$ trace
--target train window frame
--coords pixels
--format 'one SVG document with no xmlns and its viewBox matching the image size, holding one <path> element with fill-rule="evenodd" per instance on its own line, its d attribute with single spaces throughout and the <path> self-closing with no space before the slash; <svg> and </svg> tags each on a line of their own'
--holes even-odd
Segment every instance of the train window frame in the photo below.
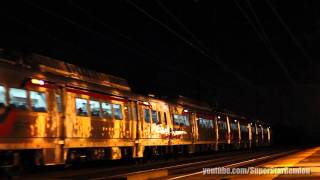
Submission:
<svg viewBox="0 0 320 180">
<path fill-rule="evenodd" d="M 4 107 L 8 105 L 7 98 L 7 88 L 2 84 L 0 84 L 0 91 L 2 86 L 3 90 L 3 102 L 1 102 L 1 93 L 0 96 L 0 107 L 4 106 Z"/>
<path fill-rule="evenodd" d="M 88 100 L 89 102 L 88 106 L 89 105 L 90 112 L 90 116 L 93 117 L 101 117 L 102 116 L 101 111 L 101 104 L 99 100 L 94 99 L 90 99 Z M 99 113 L 97 115 L 93 115 L 92 106 L 92 104 L 90 103 L 94 102 L 98 104 L 99 108 L 97 109 L 99 109 Z"/>
<path fill-rule="evenodd" d="M 88 117 L 90 113 L 89 108 L 89 106 L 88 99 L 83 98 L 79 97 L 76 97 L 75 100 L 75 106 L 76 114 L 77 116 Z M 78 113 L 77 100 L 85 100 L 86 102 L 86 114 L 80 114 Z"/>
<path fill-rule="evenodd" d="M 108 119 L 112 119 L 113 117 L 113 108 L 112 103 L 103 101 L 101 101 L 101 107 L 100 105 L 101 109 L 102 117 Z M 109 105 L 110 107 L 110 113 L 111 111 L 110 116 L 105 115 L 103 105 Z"/>
<path fill-rule="evenodd" d="M 112 106 L 113 114 L 114 119 L 119 120 L 123 120 L 123 115 L 124 113 L 122 111 L 123 109 L 121 104 L 113 104 L 112 102 Z M 115 105 L 119 105 L 120 109 L 120 116 L 122 116 L 118 118 L 116 115 L 115 109 Z"/>
<path fill-rule="evenodd" d="M 144 122 L 149 123 L 151 123 L 151 118 L 150 114 L 151 116 L 150 109 L 146 108 L 145 107 L 143 111 L 144 117 L 143 115 L 144 118 Z M 147 112 L 149 113 L 146 113 Z"/>
<path fill-rule="evenodd" d="M 13 108 L 25 111 L 29 110 L 30 106 L 29 101 L 29 94 L 28 90 L 19 88 L 18 88 L 13 87 L 9 88 L 9 106 L 13 107 Z M 25 99 L 26 99 L 25 106 L 26 107 L 21 108 L 23 107 L 16 107 L 16 105 L 12 104 L 12 90 L 15 90 L 24 91 L 26 96 Z"/>
<path fill-rule="evenodd" d="M 33 112 L 37 112 L 41 113 L 42 112 L 44 113 L 48 111 L 47 95 L 45 92 L 30 90 L 29 91 L 30 107 Z M 37 95 L 42 94 L 44 98 L 44 101 L 45 107 L 40 107 L 45 109 L 35 109 L 35 107 L 33 107 L 32 99 L 32 95 L 33 93 L 37 93 L 39 94 Z"/>
<path fill-rule="evenodd" d="M 158 114 L 156 110 L 151 110 L 152 123 L 157 124 L 158 124 L 159 120 L 158 122 L 158 118 L 157 114 Z M 155 115 L 155 116 L 154 117 L 154 115 Z M 155 120 L 156 120 L 156 121 L 155 122 Z"/>
</svg>

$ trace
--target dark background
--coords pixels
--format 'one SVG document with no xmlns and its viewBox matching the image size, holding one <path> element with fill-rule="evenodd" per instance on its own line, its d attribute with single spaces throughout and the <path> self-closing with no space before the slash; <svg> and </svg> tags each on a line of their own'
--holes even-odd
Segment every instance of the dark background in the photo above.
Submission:
<svg viewBox="0 0 320 180">
<path fill-rule="evenodd" d="M 320 126 L 320 82 L 318 46 L 320 42 L 320 0 L 309 1 L 241 0 L 141 0 L 75 1 L 50 1 L 22 0 L 20 1 L 2 1 L 0 5 L 0 48 L 29 52 L 34 52 L 59 59 L 91 69 L 126 78 L 134 92 L 146 94 L 151 93 L 161 96 L 172 96 L 181 95 L 209 103 L 220 108 L 225 108 L 264 121 L 271 123 L 278 143 L 317 143 L 320 136 L 319 130 Z"/>
</svg>

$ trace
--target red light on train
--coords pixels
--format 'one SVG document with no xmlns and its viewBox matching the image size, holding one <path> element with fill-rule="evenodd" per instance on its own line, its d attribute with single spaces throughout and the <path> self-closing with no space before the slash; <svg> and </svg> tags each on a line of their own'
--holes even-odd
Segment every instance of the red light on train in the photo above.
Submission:
<svg viewBox="0 0 320 180">
<path fill-rule="evenodd" d="M 46 83 L 42 80 L 36 79 L 31 79 L 31 82 L 32 84 L 41 85 L 41 86 L 45 84 Z"/>
</svg>

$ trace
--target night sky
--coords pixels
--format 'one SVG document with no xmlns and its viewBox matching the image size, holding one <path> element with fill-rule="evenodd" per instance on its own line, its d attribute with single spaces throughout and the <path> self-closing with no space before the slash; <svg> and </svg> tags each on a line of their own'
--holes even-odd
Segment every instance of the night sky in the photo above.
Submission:
<svg viewBox="0 0 320 180">
<path fill-rule="evenodd" d="M 307 1 L 243 0 L 146 0 L 142 1 L 132 0 L 84 1 L 69 0 L 65 1 L 48 1 L 22 0 L 1 2 L 0 9 L 0 48 L 22 51 L 28 53 L 33 52 L 59 59 L 91 69 L 127 79 L 134 92 L 145 94 L 152 93 L 160 97 L 181 95 L 209 103 L 218 107 L 231 110 L 258 119 L 270 122 L 275 129 L 285 128 L 286 132 L 278 136 L 296 139 L 298 134 L 315 140 L 319 137 L 320 119 L 320 71 L 319 62 L 320 54 L 318 49 L 320 41 L 320 0 Z"/>
</svg>

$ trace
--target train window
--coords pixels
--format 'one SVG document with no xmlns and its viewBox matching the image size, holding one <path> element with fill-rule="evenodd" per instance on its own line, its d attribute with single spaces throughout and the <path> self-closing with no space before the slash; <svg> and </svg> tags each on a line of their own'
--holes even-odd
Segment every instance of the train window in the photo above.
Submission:
<svg viewBox="0 0 320 180">
<path fill-rule="evenodd" d="M 149 109 L 144 109 L 144 116 L 145 122 L 150 123 L 150 113 Z"/>
<path fill-rule="evenodd" d="M 233 123 L 230 123 L 231 129 L 233 130 L 237 130 L 237 124 Z"/>
<path fill-rule="evenodd" d="M 157 112 L 153 110 L 152 111 L 152 122 L 154 123 L 158 123 Z"/>
<path fill-rule="evenodd" d="M 112 109 L 111 104 L 103 102 L 101 104 L 103 116 L 107 118 L 111 118 L 112 116 Z"/>
<path fill-rule="evenodd" d="M 47 111 L 46 98 L 45 93 L 42 92 L 30 91 L 31 107 L 33 111 L 38 112 L 45 112 Z"/>
<path fill-rule="evenodd" d="M 113 104 L 114 114 L 115 119 L 120 120 L 124 119 L 123 118 L 122 114 L 122 110 L 121 105 L 117 104 Z"/>
<path fill-rule="evenodd" d="M 10 105 L 11 105 L 16 108 L 19 109 L 23 109 L 23 110 L 27 109 L 28 104 L 27 97 L 27 92 L 26 90 L 14 88 L 10 88 L 9 94 L 10 98 Z"/>
<path fill-rule="evenodd" d="M 185 125 L 188 126 L 190 126 L 189 117 L 189 115 L 185 115 L 184 117 L 185 121 Z"/>
<path fill-rule="evenodd" d="M 76 98 L 76 105 L 77 115 L 80 116 L 88 116 L 88 107 L 87 100 L 85 99 Z"/>
<path fill-rule="evenodd" d="M 174 124 L 177 125 L 181 124 L 180 123 L 180 120 L 179 115 L 173 115 L 174 120 Z"/>
<path fill-rule="evenodd" d="M 89 104 L 90 102 L 90 108 L 91 116 L 99 117 L 100 115 L 100 105 L 99 101 L 96 101 L 90 100 Z"/>
<path fill-rule="evenodd" d="M 62 102 L 61 95 L 59 94 L 55 94 L 57 106 L 58 112 L 60 112 L 61 114 L 62 110 Z"/>
<path fill-rule="evenodd" d="M 0 86 L 0 107 L 2 107 L 6 105 L 6 92 L 4 87 L 2 86 Z"/>
<path fill-rule="evenodd" d="M 158 123 L 161 124 L 162 122 L 161 116 L 161 112 L 159 110 L 158 115 Z"/>
<path fill-rule="evenodd" d="M 213 121 L 209 119 L 200 118 L 198 119 L 199 121 L 199 125 L 204 128 L 213 128 Z"/>
</svg>

